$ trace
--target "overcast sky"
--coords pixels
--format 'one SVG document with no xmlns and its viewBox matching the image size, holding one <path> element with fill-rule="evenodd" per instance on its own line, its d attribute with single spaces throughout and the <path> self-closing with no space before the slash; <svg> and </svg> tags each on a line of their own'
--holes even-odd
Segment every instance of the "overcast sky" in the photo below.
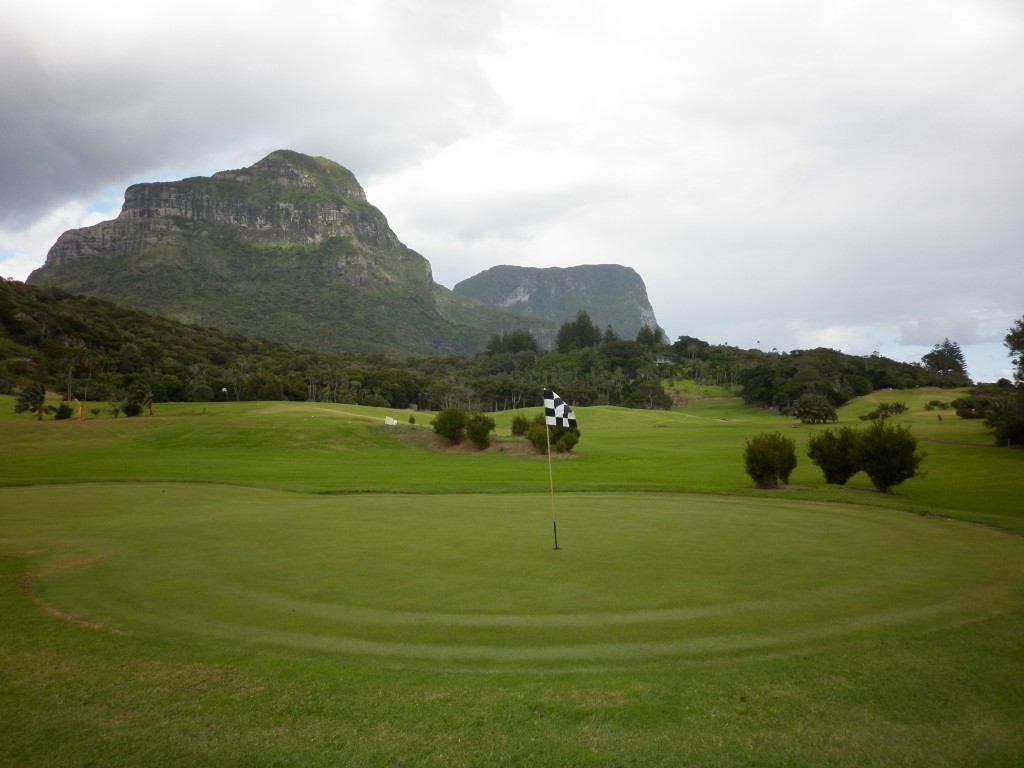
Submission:
<svg viewBox="0 0 1024 768">
<path fill-rule="evenodd" d="M 546 267 L 609 263 L 631 266 L 643 277 L 659 323 L 669 335 L 782 351 L 820 346 L 914 362 L 947 336 L 962 345 L 972 377 L 990 382 L 1011 372 L 1003 335 L 1024 312 L 1024 5 L 1018 0 L 619 0 L 295 0 L 179 0 L 174 3 L 0 0 L 0 276 L 24 280 L 63 231 L 117 216 L 127 184 L 176 179 L 250 165 L 277 148 L 325 156 L 351 169 L 403 242 L 430 260 L 436 281 L 448 287 L 496 264 Z"/>
</svg>

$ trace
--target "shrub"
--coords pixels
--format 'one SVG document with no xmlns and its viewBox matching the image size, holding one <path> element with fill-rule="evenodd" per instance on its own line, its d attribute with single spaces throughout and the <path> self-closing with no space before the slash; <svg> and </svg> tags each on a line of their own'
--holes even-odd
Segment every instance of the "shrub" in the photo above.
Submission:
<svg viewBox="0 0 1024 768">
<path fill-rule="evenodd" d="M 859 417 L 862 420 L 872 420 L 885 419 L 907 411 L 908 409 L 905 403 L 898 402 L 885 402 L 879 403 L 876 409 L 867 414 Z"/>
<path fill-rule="evenodd" d="M 780 482 L 787 483 L 790 475 L 797 464 L 795 445 L 795 440 L 786 437 L 778 432 L 761 434 L 747 440 L 744 456 L 746 472 L 754 481 L 758 488 L 769 489 L 777 487 Z"/>
<path fill-rule="evenodd" d="M 524 414 L 518 414 L 513 417 L 511 424 L 511 434 L 514 436 L 525 436 L 530 428 L 530 421 Z"/>
<path fill-rule="evenodd" d="M 952 401 L 952 405 L 958 417 L 966 419 L 980 419 L 987 418 L 989 413 L 993 406 L 993 402 L 991 397 L 973 395 L 968 397 L 958 398 Z"/>
<path fill-rule="evenodd" d="M 843 485 L 860 470 L 860 450 L 859 431 L 851 427 L 843 427 L 835 432 L 828 430 L 809 438 L 807 454 L 811 461 L 823 471 L 826 483 Z"/>
<path fill-rule="evenodd" d="M 435 433 L 443 437 L 453 444 L 459 443 L 464 437 L 467 415 L 463 410 L 456 407 L 451 407 L 441 411 L 432 422 Z"/>
<path fill-rule="evenodd" d="M 127 400 L 121 404 L 121 412 L 128 417 L 135 417 L 139 415 L 143 412 L 143 406 L 141 402 L 133 400 Z"/>
<path fill-rule="evenodd" d="M 557 434 L 553 434 L 553 444 L 557 452 L 561 453 L 570 452 L 579 441 L 580 435 L 578 428 L 574 428 L 556 427 Z"/>
<path fill-rule="evenodd" d="M 481 448 L 487 448 L 490 444 L 490 433 L 495 429 L 495 423 L 493 418 L 482 413 L 475 413 L 468 416 L 465 421 L 465 432 L 472 442 Z"/>
<path fill-rule="evenodd" d="M 997 445 L 1008 445 L 1024 443 L 1024 387 L 1014 395 L 995 400 L 987 413 L 985 425 L 992 430 Z"/>
<path fill-rule="evenodd" d="M 919 475 L 919 466 L 925 455 L 917 452 L 917 439 L 913 437 L 908 425 L 895 425 L 883 420 L 878 420 L 860 434 L 860 464 L 877 490 L 886 494 L 892 488 L 906 480 Z"/>
<path fill-rule="evenodd" d="M 768 439 L 775 449 L 778 460 L 779 479 L 784 484 L 788 484 L 792 471 L 797 467 L 797 456 L 795 448 L 795 440 L 784 436 L 780 433 L 777 432 L 768 434 Z"/>
<path fill-rule="evenodd" d="M 579 441 L 580 435 L 578 428 L 572 428 L 556 426 L 546 427 L 545 418 L 542 414 L 535 417 L 530 424 L 526 437 L 539 453 L 547 453 L 548 443 L 559 453 L 570 452 Z"/>
<path fill-rule="evenodd" d="M 70 419 L 74 414 L 73 406 L 68 401 L 62 401 L 56 408 L 54 412 L 54 419 L 59 420 Z"/>
</svg>

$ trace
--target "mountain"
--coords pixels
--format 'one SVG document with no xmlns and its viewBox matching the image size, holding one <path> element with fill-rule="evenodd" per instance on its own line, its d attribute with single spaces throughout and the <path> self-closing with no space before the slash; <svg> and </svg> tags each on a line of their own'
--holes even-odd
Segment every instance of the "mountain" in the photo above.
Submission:
<svg viewBox="0 0 1024 768">
<path fill-rule="evenodd" d="M 176 320 L 323 351 L 379 352 L 389 354 L 465 353 L 482 349 L 492 334 L 524 327 L 537 335 L 551 335 L 552 326 L 539 319 L 528 319 L 481 304 L 433 282 L 429 261 L 399 241 L 382 213 L 370 204 L 352 173 L 331 160 L 280 149 L 247 168 L 169 182 L 139 184 L 129 187 L 118 218 L 64 233 L 50 249 L 45 264 L 29 276 L 28 283 L 98 297 Z"/>
<path fill-rule="evenodd" d="M 455 285 L 454 292 L 491 306 L 529 317 L 550 322 L 558 326 L 574 319 L 580 310 L 585 311 L 596 326 L 603 330 L 610 325 L 621 338 L 633 338 L 645 324 L 653 329 L 658 327 L 642 278 L 633 269 L 618 265 L 585 265 L 566 268 L 538 268 L 502 265 L 491 268 Z"/>
</svg>

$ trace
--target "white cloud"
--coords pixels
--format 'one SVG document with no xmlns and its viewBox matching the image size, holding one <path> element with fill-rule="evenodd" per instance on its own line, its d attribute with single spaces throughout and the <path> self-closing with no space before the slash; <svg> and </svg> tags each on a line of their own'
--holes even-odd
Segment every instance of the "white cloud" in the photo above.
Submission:
<svg viewBox="0 0 1024 768">
<path fill-rule="evenodd" d="M 114 208 L 98 209 L 75 200 L 53 210 L 27 228 L 17 231 L 0 230 L 0 242 L 3 246 L 0 250 L 0 278 L 12 278 L 24 281 L 32 271 L 43 264 L 38 254 L 45 254 L 54 243 L 58 235 L 68 230 L 87 226 L 116 217 L 120 210 L 120 200 Z"/>
</svg>

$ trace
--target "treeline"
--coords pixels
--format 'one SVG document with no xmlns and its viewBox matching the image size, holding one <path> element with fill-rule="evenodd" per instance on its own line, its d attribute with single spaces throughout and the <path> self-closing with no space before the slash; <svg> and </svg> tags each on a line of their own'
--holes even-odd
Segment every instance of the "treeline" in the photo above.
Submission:
<svg viewBox="0 0 1024 768">
<path fill-rule="evenodd" d="M 857 357 L 826 349 L 787 352 L 746 350 L 683 336 L 669 345 L 659 329 L 643 328 L 634 339 L 620 339 L 611 328 L 599 330 L 583 311 L 559 330 L 555 351 L 542 351 L 528 331 L 518 331 L 492 336 L 486 350 L 474 355 L 417 357 L 400 361 L 379 355 L 322 353 L 176 322 L 94 298 L 0 280 L 0 393 L 11 393 L 31 383 L 41 383 L 68 400 L 121 402 L 131 392 L 150 401 L 282 400 L 340 402 L 384 407 L 441 410 L 449 407 L 493 411 L 540 405 L 543 387 L 554 387 L 577 405 L 613 405 L 649 409 L 668 408 L 673 403 L 662 382 L 678 379 L 739 389 L 747 403 L 786 411 L 803 393 L 822 393 L 837 405 L 876 389 L 904 388 L 935 383 L 939 374 L 927 366 L 896 362 L 879 356 Z"/>
<path fill-rule="evenodd" d="M 400 361 L 379 355 L 322 353 L 177 322 L 54 288 L 40 288 L 9 280 L 0 282 L 0 393 L 12 394 L 32 383 L 41 383 L 67 400 L 123 402 L 128 397 L 150 401 L 283 400 L 340 402 L 392 408 L 498 410 L 540 405 L 542 388 L 555 385 L 570 394 L 573 402 L 581 405 L 604 404 L 665 409 L 672 403 L 661 384 L 655 348 L 660 336 L 649 331 L 636 342 L 599 334 L 598 345 L 582 347 L 571 332 L 564 335 L 565 351 L 542 352 L 529 332 L 518 331 L 493 337 L 486 351 L 470 356 L 417 357 Z M 578 323 L 590 323 L 582 312 Z"/>
<path fill-rule="evenodd" d="M 922 363 L 900 363 L 876 354 L 868 356 L 852 356 L 827 348 L 779 353 L 775 350 L 759 355 L 758 359 L 745 367 L 737 378 L 745 402 L 757 406 L 775 408 L 784 413 L 791 413 L 798 403 L 818 400 L 832 407 L 840 406 L 854 398 L 874 391 L 888 389 L 905 389 L 923 386 L 950 388 L 969 386 L 972 382 L 967 375 L 964 357 L 959 345 L 947 338 L 922 357 Z"/>
<path fill-rule="evenodd" d="M 766 352 L 741 371 L 737 379 L 744 401 L 751 405 L 774 408 L 787 414 L 800 399 L 811 394 L 822 397 L 834 406 L 839 406 L 856 397 L 881 389 L 903 389 L 932 384 L 934 378 L 920 365 L 898 362 L 876 355 L 865 357 L 855 357 L 827 348 L 811 349 L 786 353 Z"/>
</svg>

